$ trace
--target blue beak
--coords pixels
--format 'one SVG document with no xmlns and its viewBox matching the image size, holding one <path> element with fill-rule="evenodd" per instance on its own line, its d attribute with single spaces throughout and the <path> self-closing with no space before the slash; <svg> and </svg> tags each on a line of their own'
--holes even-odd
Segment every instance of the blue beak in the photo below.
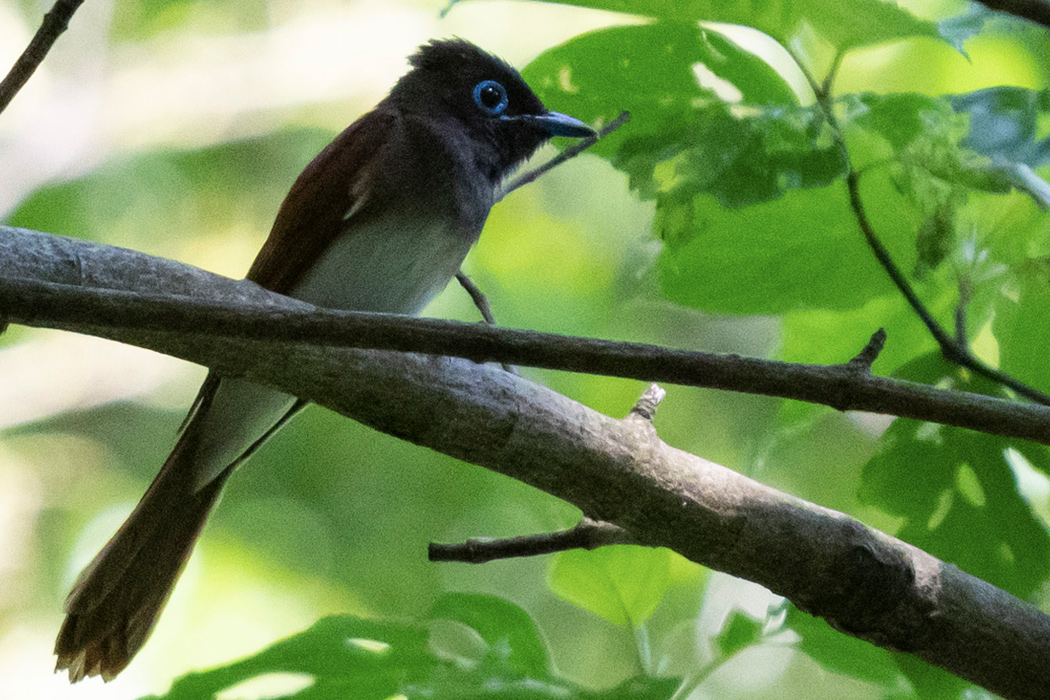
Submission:
<svg viewBox="0 0 1050 700">
<path fill-rule="evenodd" d="M 551 136 L 562 136 L 580 138 L 596 136 L 595 130 L 583 122 L 575 118 L 558 112 L 549 111 L 540 115 L 523 115 L 511 118 L 531 122 Z"/>
</svg>

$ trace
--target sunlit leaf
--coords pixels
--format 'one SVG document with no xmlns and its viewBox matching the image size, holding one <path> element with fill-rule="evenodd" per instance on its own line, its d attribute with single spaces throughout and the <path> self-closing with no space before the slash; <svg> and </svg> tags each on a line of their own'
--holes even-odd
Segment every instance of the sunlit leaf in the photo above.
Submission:
<svg viewBox="0 0 1050 700">
<path fill-rule="evenodd" d="M 732 23 L 754 27 L 785 43 L 804 25 L 810 25 L 836 48 L 845 49 L 919 36 L 941 37 L 936 24 L 919 19 L 895 3 L 878 0 L 856 0 L 847 4 L 834 0 L 776 0 L 772 2 L 741 2 L 737 0 L 685 0 L 677 3 L 664 0 L 557 0 L 567 4 L 652 17 L 667 20 L 688 20 Z"/>
<path fill-rule="evenodd" d="M 637 626 L 643 623 L 654 611 L 667 591 L 671 552 L 665 549 L 628 546 L 601 547 L 593 551 L 573 550 L 559 553 L 552 564 L 549 574 L 549 585 L 556 594 L 616 624 Z"/>
<path fill-rule="evenodd" d="M 476 632 L 499 658 L 500 663 L 525 675 L 539 676 L 548 672 L 547 651 L 535 623 L 524 610 L 503 599 L 492 596 L 451 593 L 441 597 L 430 611 L 430 618 L 455 620 L 468 626 Z"/>
<path fill-rule="evenodd" d="M 634 133 L 653 134 L 674 123 L 685 109 L 697 104 L 716 102 L 716 88 L 722 91 L 723 97 L 746 104 L 787 106 L 798 103 L 794 93 L 777 71 L 765 61 L 720 33 L 688 22 L 662 22 L 650 25 L 614 27 L 584 34 L 539 55 L 521 73 L 548 105 L 591 123 L 609 122 L 623 110 L 631 111 L 631 124 L 596 145 L 592 151 L 610 157 L 624 138 Z"/>
</svg>

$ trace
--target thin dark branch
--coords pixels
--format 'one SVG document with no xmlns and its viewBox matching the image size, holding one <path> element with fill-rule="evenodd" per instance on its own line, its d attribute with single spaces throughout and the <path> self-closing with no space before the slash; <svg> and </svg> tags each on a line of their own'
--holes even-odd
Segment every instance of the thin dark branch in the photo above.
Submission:
<svg viewBox="0 0 1050 700">
<path fill-rule="evenodd" d="M 461 271 L 456 274 L 456 279 L 471 298 L 486 324 L 497 325 L 486 296 L 474 282 L 464 273 Z M 505 363 L 501 365 L 504 370 L 514 374 L 518 374 L 517 368 L 511 365 Z"/>
<path fill-rule="evenodd" d="M 1045 0 L 976 0 L 992 10 L 1010 14 L 1050 29 L 1050 3 Z"/>
<path fill-rule="evenodd" d="M 948 361 L 972 371 L 1014 391 L 1019 395 L 1040 404 L 1050 405 L 1050 395 L 1026 384 L 1006 373 L 988 365 L 975 356 L 962 339 L 953 338 L 932 315 L 878 237 L 866 213 L 859 189 L 860 173 L 853 167 L 840 123 L 835 115 L 831 99 L 831 94 L 818 83 L 798 56 L 791 54 L 808 81 L 827 122 L 830 127 L 847 164 L 846 182 L 850 204 L 863 236 L 876 259 L 938 344 L 942 354 Z"/>
<path fill-rule="evenodd" d="M 496 198 L 498 202 L 511 192 L 534 181 L 552 169 L 578 155 L 592 146 L 599 140 L 614 132 L 630 120 L 630 112 L 622 111 L 614 120 L 600 129 L 596 135 L 582 140 L 567 148 L 549 161 L 534 169 L 527 171 L 504 186 Z"/>
<path fill-rule="evenodd" d="M 965 353 L 960 353 L 953 338 L 944 330 L 921 301 L 908 280 L 896 264 L 874 230 L 866 213 L 859 191 L 859 174 L 850 164 L 846 179 L 850 202 L 861 231 L 873 254 L 903 296 L 938 343 L 947 359 L 957 363 Z M 832 124 L 836 131 L 841 134 L 840 128 L 836 121 Z"/>
<path fill-rule="evenodd" d="M 827 95 L 831 94 L 834 80 L 837 75 L 845 56 L 846 52 L 842 50 L 837 50 L 831 65 L 822 83 L 819 94 L 823 94 Z M 814 81 L 810 80 L 811 84 L 814 84 Z"/>
<path fill-rule="evenodd" d="M 497 325 L 488 302 L 487 298 L 477 285 L 464 273 L 461 271 L 456 274 L 456 279 L 467 293 L 471 297 L 472 301 L 486 323 L 493 325 Z"/>
<path fill-rule="evenodd" d="M 808 365 L 670 349 L 651 345 L 572 337 L 484 325 L 382 314 L 322 310 L 288 299 L 288 305 L 227 303 L 212 300 L 80 287 L 25 279 L 0 279 L 0 308 L 13 323 L 73 330 L 131 343 L 143 332 L 201 338 L 220 337 L 297 342 L 319 345 L 414 352 L 461 357 L 479 363 L 496 362 L 774 396 L 827 405 L 840 410 L 856 410 L 902 416 L 1050 444 L 1050 408 L 858 373 L 848 361 L 839 365 Z"/>
<path fill-rule="evenodd" d="M 457 562 L 477 564 L 503 559 L 537 556 L 574 549 L 590 550 L 615 544 L 630 544 L 635 542 L 626 531 L 613 524 L 584 518 L 575 527 L 564 531 L 502 539 L 473 538 L 459 544 L 447 544 L 431 543 L 428 548 L 428 559 L 434 562 Z"/>
<path fill-rule="evenodd" d="M 57 0 L 51 10 L 45 14 L 42 23 L 33 38 L 0 84 L 0 114 L 4 111 L 15 96 L 27 82 L 42 62 L 59 36 L 67 29 L 70 20 L 84 0 Z"/>
<path fill-rule="evenodd" d="M 848 365 L 865 374 L 870 374 L 871 368 L 884 346 L 887 338 L 886 329 L 880 328 L 873 334 L 864 348 L 853 358 L 849 361 Z"/>
<path fill-rule="evenodd" d="M 1044 405 L 1050 405 L 1050 396 L 1002 371 L 988 365 L 974 355 L 967 346 L 949 334 L 931 314 L 877 236 L 866 214 L 859 192 L 859 174 L 850 167 L 846 178 L 850 202 L 861 230 L 875 257 L 939 345 L 942 354 L 947 360 L 1011 389 L 1021 396 Z"/>
</svg>

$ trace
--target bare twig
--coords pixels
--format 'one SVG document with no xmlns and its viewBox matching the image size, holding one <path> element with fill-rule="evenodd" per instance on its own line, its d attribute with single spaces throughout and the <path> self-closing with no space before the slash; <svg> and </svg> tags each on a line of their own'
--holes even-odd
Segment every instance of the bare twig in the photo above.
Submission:
<svg viewBox="0 0 1050 700">
<path fill-rule="evenodd" d="M 654 419 L 657 408 L 666 395 L 666 391 L 656 384 L 650 384 L 643 393 L 634 407 L 630 410 L 630 415 L 635 416 L 650 422 Z"/>
<path fill-rule="evenodd" d="M 16 61 L 4 79 L 0 83 L 0 112 L 3 112 L 15 96 L 27 82 L 42 62 L 57 39 L 66 29 L 70 20 L 84 0 L 57 0 L 51 10 L 45 14 L 41 25 L 27 47 Z"/>
<path fill-rule="evenodd" d="M 846 364 L 852 369 L 866 374 L 870 374 L 872 365 L 882 350 L 885 344 L 887 336 L 885 329 L 879 328 L 871 337 L 869 341 L 863 349 Z"/>
<path fill-rule="evenodd" d="M 456 279 L 471 298 L 473 303 L 480 313 L 485 322 L 492 325 L 497 325 L 488 302 L 487 298 L 477 285 L 464 273 L 461 271 L 456 274 Z"/>
<path fill-rule="evenodd" d="M 570 530 L 502 539 L 473 538 L 459 544 L 447 544 L 431 543 L 428 548 L 428 559 L 435 562 L 457 562 L 479 564 L 502 559 L 537 556 L 574 549 L 592 550 L 599 547 L 617 544 L 630 544 L 635 542 L 628 533 L 618 526 L 608 523 L 584 518 Z"/>
<path fill-rule="evenodd" d="M 456 274 L 456 279 L 471 298 L 486 324 L 497 325 L 486 296 L 467 274 L 460 271 Z M 504 370 L 514 374 L 518 374 L 517 368 L 510 364 L 500 363 Z"/>
<path fill-rule="evenodd" d="M 499 201 L 511 192 L 534 181 L 550 170 L 578 155 L 592 146 L 599 140 L 614 132 L 629 121 L 630 113 L 624 110 L 612 121 L 600 129 L 596 135 L 582 140 L 572 145 L 553 158 L 537 168 L 527 171 L 505 185 L 497 195 L 496 200 Z"/>
</svg>

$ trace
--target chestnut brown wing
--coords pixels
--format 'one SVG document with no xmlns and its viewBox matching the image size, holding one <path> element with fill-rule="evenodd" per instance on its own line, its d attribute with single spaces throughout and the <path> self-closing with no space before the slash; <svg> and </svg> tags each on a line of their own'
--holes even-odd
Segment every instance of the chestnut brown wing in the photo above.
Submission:
<svg viewBox="0 0 1050 700">
<path fill-rule="evenodd" d="M 349 228 L 348 220 L 367 206 L 370 194 L 371 170 L 377 162 L 377 155 L 395 127 L 395 115 L 377 110 L 363 116 L 347 128 L 308 165 L 294 183 L 279 210 L 269 236 L 249 270 L 246 278 L 272 291 L 287 294 L 335 239 Z"/>
</svg>

